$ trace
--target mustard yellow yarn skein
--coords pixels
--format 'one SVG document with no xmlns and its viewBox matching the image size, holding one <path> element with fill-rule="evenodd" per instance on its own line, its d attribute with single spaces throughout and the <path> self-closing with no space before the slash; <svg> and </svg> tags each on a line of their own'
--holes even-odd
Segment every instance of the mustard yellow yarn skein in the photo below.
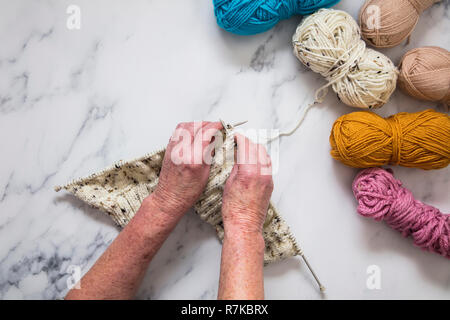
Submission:
<svg viewBox="0 0 450 320">
<path fill-rule="evenodd" d="M 424 170 L 445 168 L 450 162 L 450 117 L 446 114 L 429 109 L 420 112 L 412 113 L 399 113 L 385 119 L 370 111 L 354 112 L 342 116 L 335 121 L 330 136 L 331 154 L 333 158 L 349 166 L 359 168 L 367 168 L 390 164 L 425 169 Z"/>
</svg>

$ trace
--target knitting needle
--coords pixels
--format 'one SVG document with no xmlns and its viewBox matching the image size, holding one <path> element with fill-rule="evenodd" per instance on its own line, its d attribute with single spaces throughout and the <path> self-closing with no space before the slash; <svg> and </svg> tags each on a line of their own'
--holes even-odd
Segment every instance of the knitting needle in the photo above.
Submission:
<svg viewBox="0 0 450 320">
<path fill-rule="evenodd" d="M 325 288 L 321 283 L 318 277 L 315 272 L 314 272 L 305 255 L 301 251 L 300 255 L 304 261 L 313 276 L 317 283 L 321 292 L 325 292 Z M 314 103 L 307 107 L 307 108 L 304 113 L 302 118 L 297 126 L 292 132 L 281 134 L 277 137 L 273 139 L 269 140 L 268 144 L 269 143 L 278 138 L 281 136 L 285 136 L 290 135 L 299 127 L 305 116 L 308 110 L 311 106 L 315 104 L 316 103 Z M 248 120 L 244 121 L 242 121 L 234 124 L 232 127 L 236 127 L 244 124 L 248 122 Z M 222 124 L 226 131 L 228 127 L 223 120 L 220 119 L 220 120 Z"/>
<path fill-rule="evenodd" d="M 244 124 L 248 122 L 248 120 L 243 121 L 239 122 L 238 122 L 233 125 L 233 127 L 236 127 Z"/>
<path fill-rule="evenodd" d="M 309 263 L 305 255 L 301 251 L 300 255 L 303 259 L 308 268 L 312 274 L 314 278 L 319 286 L 321 292 L 323 292 L 325 291 L 325 287 L 323 286 L 315 273 Z"/>
<path fill-rule="evenodd" d="M 219 119 L 222 124 L 223 128 L 228 132 L 228 129 L 242 125 L 248 122 L 248 120 L 243 121 L 235 123 L 234 125 L 228 125 L 221 119 Z"/>
</svg>

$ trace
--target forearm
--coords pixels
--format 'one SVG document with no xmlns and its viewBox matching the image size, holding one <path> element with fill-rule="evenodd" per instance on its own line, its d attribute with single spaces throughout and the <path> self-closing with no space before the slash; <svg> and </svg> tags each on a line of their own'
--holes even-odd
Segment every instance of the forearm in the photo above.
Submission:
<svg viewBox="0 0 450 320">
<path fill-rule="evenodd" d="M 122 231 L 89 271 L 81 280 L 81 289 L 73 289 L 67 294 L 66 299 L 129 299 L 133 298 L 145 273 L 150 262 L 154 256 L 176 225 L 179 219 L 177 215 L 170 215 L 162 211 L 156 199 L 149 196 L 143 203 L 140 209 L 129 223 Z"/>
<path fill-rule="evenodd" d="M 264 299 L 263 265 L 264 263 L 264 250 L 265 246 L 263 237 L 261 232 L 253 232 L 231 231 L 225 231 L 225 236 L 223 244 L 219 288 L 218 299 Z"/>
</svg>

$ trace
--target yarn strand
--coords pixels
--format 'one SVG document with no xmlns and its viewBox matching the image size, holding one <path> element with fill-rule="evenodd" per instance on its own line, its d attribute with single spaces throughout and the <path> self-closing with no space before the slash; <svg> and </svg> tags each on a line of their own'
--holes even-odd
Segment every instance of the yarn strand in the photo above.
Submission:
<svg viewBox="0 0 450 320">
<path fill-rule="evenodd" d="M 315 105 L 319 103 L 320 102 L 315 101 L 307 106 L 304 110 L 295 127 L 289 131 L 285 132 L 282 132 L 273 137 L 269 139 L 268 138 L 267 144 L 269 144 L 274 141 L 284 136 L 290 136 L 296 132 L 303 122 L 309 110 Z"/>
<path fill-rule="evenodd" d="M 307 106 L 293 129 L 287 132 L 283 132 L 268 140 L 269 143 L 283 136 L 289 136 L 296 132 L 303 122 L 309 110 L 315 105 L 323 102 L 328 92 L 330 85 L 341 101 L 350 106 L 368 109 L 380 107 L 386 103 L 395 89 L 398 71 L 390 60 L 381 53 L 368 49 L 360 37 L 360 30 L 353 18 L 344 11 L 329 9 L 322 9 L 302 21 L 297 28 L 292 40 L 294 54 L 302 63 L 313 71 L 320 74 L 326 79 L 327 83 L 315 91 L 315 101 Z"/>
</svg>

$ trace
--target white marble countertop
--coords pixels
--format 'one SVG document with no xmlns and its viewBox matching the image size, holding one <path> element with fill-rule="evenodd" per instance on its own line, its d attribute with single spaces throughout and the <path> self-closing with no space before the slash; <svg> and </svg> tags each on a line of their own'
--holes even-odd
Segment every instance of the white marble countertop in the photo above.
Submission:
<svg viewBox="0 0 450 320">
<path fill-rule="evenodd" d="M 51 299 L 63 297 L 66 292 L 70 266 L 80 266 L 82 273 L 86 272 L 117 234 L 118 230 L 107 217 L 67 194 L 53 192 L 54 186 L 98 170 L 120 159 L 130 159 L 165 145 L 176 124 L 182 121 L 223 119 L 233 122 L 249 119 L 247 127 L 290 129 L 300 114 L 300 107 L 313 100 L 314 90 L 324 83 L 322 77 L 304 68 L 292 53 L 290 39 L 301 18 L 295 17 L 260 35 L 243 37 L 226 33 L 216 25 L 211 0 L 134 1 L 102 0 L 52 1 L 0 0 L 0 143 L 1 157 L 0 180 L 0 298 Z M 311 110 L 300 130 L 280 142 L 280 168 L 274 177 L 275 187 L 272 199 L 289 224 L 327 290 L 326 298 L 336 299 L 423 298 L 450 299 L 450 265 L 448 260 L 414 247 L 412 242 L 383 224 L 358 216 L 350 185 L 357 171 L 330 158 L 328 138 L 332 124 L 337 117 L 356 110 L 341 104 L 331 92 L 324 104 Z M 212 229 L 190 211 L 183 219 L 153 261 L 137 297 L 145 299 L 215 299 L 217 292 L 221 247 Z M 322 299 L 311 276 L 298 257 L 265 267 L 266 298 L 276 299 Z M 423 14 L 409 44 L 383 51 L 396 63 L 408 49 L 426 45 L 437 45 L 450 50 L 450 9 L 448 0 L 435 5 Z M 417 198 L 450 213 L 449 186 L 450 168 L 434 171 L 394 168 L 395 173 Z M 435 105 L 414 100 L 397 91 L 389 103 L 377 112 L 384 116 L 403 111 L 418 111 Z M 81 10 L 81 30 L 69 30 L 66 26 L 67 6 L 77 4 Z M 381 289 L 371 290 L 366 286 L 367 268 L 375 264 L 381 269 Z M 363 1 L 343 0 L 337 7 L 356 16 Z"/>
</svg>

